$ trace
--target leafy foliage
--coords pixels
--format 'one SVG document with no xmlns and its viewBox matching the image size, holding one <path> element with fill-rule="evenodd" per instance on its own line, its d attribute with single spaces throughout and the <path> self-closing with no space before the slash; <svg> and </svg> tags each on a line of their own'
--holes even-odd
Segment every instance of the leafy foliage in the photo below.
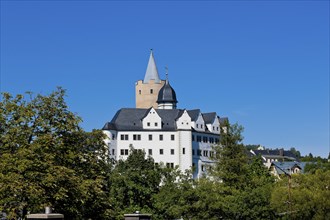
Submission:
<svg viewBox="0 0 330 220">
<path fill-rule="evenodd" d="M 106 208 L 107 191 L 106 191 L 109 166 L 106 155 L 107 151 L 103 141 L 103 134 L 99 131 L 94 131 L 90 133 L 85 132 L 78 126 L 82 119 L 69 111 L 64 99 L 65 93 L 64 89 L 59 88 L 48 96 L 37 95 L 35 98 L 25 99 L 23 95 L 18 95 L 14 97 L 7 93 L 3 93 L 3 100 L 0 104 L 0 203 L 0 209 L 6 212 L 9 218 L 25 217 L 27 211 L 34 212 L 41 212 L 45 206 L 52 206 L 57 211 L 72 219 L 85 217 L 96 214 L 100 216 L 105 212 Z M 98 213 L 92 210 L 97 207 Z"/>
<path fill-rule="evenodd" d="M 330 194 L 329 188 L 330 186 L 330 170 L 317 170 L 314 174 L 296 175 L 292 175 L 291 180 L 291 184 L 289 185 L 288 177 L 284 178 L 278 182 L 272 193 L 271 202 L 272 207 L 276 210 L 279 216 L 285 218 L 288 216 L 294 219 L 330 219 L 330 200 L 329 202 Z"/>
<path fill-rule="evenodd" d="M 154 161 L 151 157 L 145 158 L 145 152 L 131 148 L 130 154 L 125 161 L 119 160 L 111 174 L 110 195 L 110 202 L 113 208 L 113 212 L 112 215 L 117 219 L 122 219 L 124 213 L 134 213 L 138 211 L 146 213 L 152 213 L 153 208 L 152 195 L 157 194 L 159 191 L 162 174 L 160 167 L 154 163 Z"/>
</svg>

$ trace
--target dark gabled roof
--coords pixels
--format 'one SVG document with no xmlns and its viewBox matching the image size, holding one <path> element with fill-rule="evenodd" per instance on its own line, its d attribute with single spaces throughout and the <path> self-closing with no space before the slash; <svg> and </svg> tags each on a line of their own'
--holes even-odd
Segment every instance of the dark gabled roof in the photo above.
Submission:
<svg viewBox="0 0 330 220">
<path fill-rule="evenodd" d="M 106 130 L 129 131 L 137 131 L 148 130 L 143 128 L 142 120 L 147 116 L 151 109 L 151 108 L 147 109 L 131 108 L 123 108 L 118 111 L 110 122 L 105 123 L 102 130 Z M 177 129 L 176 123 L 177 119 L 181 117 L 185 110 L 186 109 L 155 109 L 162 121 L 162 126 L 161 131 L 173 131 Z M 200 112 L 199 108 L 194 110 L 187 110 L 187 112 L 191 118 L 192 121 L 196 121 Z M 206 113 L 208 118 L 211 114 L 217 115 L 216 113 Z M 206 125 L 206 129 L 205 133 L 210 133 L 209 132 Z M 160 130 L 158 129 L 149 129 L 152 130 Z"/>
<path fill-rule="evenodd" d="M 213 124 L 213 121 L 214 123 L 216 116 L 217 118 L 216 112 L 213 112 L 209 113 L 204 113 L 202 114 L 205 124 Z"/>
<path fill-rule="evenodd" d="M 161 118 L 162 120 L 162 130 L 176 130 L 176 120 L 181 111 L 183 111 L 184 110 L 176 109 L 156 109 L 156 111 Z"/>
<path fill-rule="evenodd" d="M 253 152 L 257 155 L 262 155 L 264 157 L 278 157 L 276 158 L 284 157 L 293 160 L 298 160 L 294 154 L 290 151 L 287 151 L 282 149 L 278 150 L 279 149 L 275 150 L 253 150 Z"/>
<path fill-rule="evenodd" d="M 200 111 L 201 113 L 200 109 L 196 109 L 192 110 L 188 110 L 187 112 L 189 115 L 192 121 L 196 121 L 198 118 Z"/>
<path fill-rule="evenodd" d="M 107 122 L 102 129 L 105 130 L 114 130 L 131 131 L 144 130 L 143 128 L 142 121 L 148 114 L 151 108 L 147 109 L 127 108 L 123 108 L 118 111 L 110 122 Z M 156 109 L 157 114 L 161 117 L 162 121 L 162 130 L 176 130 L 176 120 L 181 113 L 185 110 L 175 109 L 166 109 L 168 110 L 160 109 Z"/>
<path fill-rule="evenodd" d="M 295 167 L 297 167 L 299 168 L 301 173 L 304 173 L 304 169 L 306 164 L 306 162 L 291 162 L 293 161 L 279 162 L 276 161 L 272 162 L 272 164 L 276 169 L 278 174 L 288 174 L 292 173 L 289 171 Z"/>
</svg>

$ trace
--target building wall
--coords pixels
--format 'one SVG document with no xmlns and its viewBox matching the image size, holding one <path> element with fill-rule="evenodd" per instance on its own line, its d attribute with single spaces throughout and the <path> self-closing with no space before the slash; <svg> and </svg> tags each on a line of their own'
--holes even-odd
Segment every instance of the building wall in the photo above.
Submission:
<svg viewBox="0 0 330 220">
<path fill-rule="evenodd" d="M 171 167 L 179 166 L 180 170 L 190 170 L 194 164 L 195 169 L 193 173 L 193 178 L 200 178 L 205 175 L 207 175 L 208 166 L 212 166 L 213 162 L 211 156 L 213 151 L 212 147 L 218 143 L 219 139 L 219 135 L 209 133 L 197 132 L 193 132 L 190 130 L 164 131 L 116 131 L 113 130 L 109 131 L 104 131 L 108 138 L 104 142 L 109 146 L 110 158 L 117 160 L 121 159 L 126 160 L 129 155 L 130 149 L 131 148 L 144 150 L 147 156 L 152 156 L 156 163 L 162 163 Z M 149 140 L 149 135 L 152 135 L 152 140 Z M 163 135 L 163 140 L 160 140 L 160 135 Z M 163 149 L 163 154 L 160 154 L 160 149 Z M 202 139 L 197 139 L 198 135 Z M 150 155 L 149 149 L 153 153 Z M 122 141 L 122 134 L 124 139 Z M 174 140 L 171 139 L 173 135 Z M 136 140 L 132 139 L 135 137 Z"/>
<path fill-rule="evenodd" d="M 161 80 L 161 82 L 156 84 L 154 80 L 150 80 L 149 83 L 145 83 L 144 84 L 142 80 L 140 80 L 136 82 L 135 90 L 136 102 L 136 108 L 148 108 L 153 107 L 156 109 L 158 108 L 158 104 L 156 102 L 158 98 L 158 94 L 160 89 L 162 88 L 165 83 L 165 80 Z"/>
<path fill-rule="evenodd" d="M 210 166 L 212 166 L 213 162 L 211 158 L 214 153 L 213 146 L 217 145 L 219 142 L 219 135 L 214 134 L 210 134 L 199 132 L 192 132 L 192 149 L 193 153 L 192 158 L 194 166 L 194 170 L 193 177 L 196 178 L 200 178 L 205 175 L 207 175 L 209 165 Z M 199 139 L 198 137 L 200 137 L 200 141 Z"/>
<path fill-rule="evenodd" d="M 180 150 L 178 144 L 178 132 L 172 131 L 167 132 L 161 131 L 120 131 L 117 138 L 116 142 L 117 150 L 116 159 L 126 159 L 129 155 L 122 155 L 122 150 L 129 150 L 131 146 L 135 149 L 140 149 L 145 151 L 147 155 L 152 156 L 156 163 L 164 162 L 164 164 L 169 163 L 173 163 L 173 166 L 179 165 L 179 159 L 178 155 Z M 128 135 L 128 140 L 122 140 L 121 135 Z M 136 138 L 141 140 L 133 140 L 134 134 Z M 149 140 L 149 135 L 152 135 L 152 140 Z M 163 154 L 160 153 L 161 148 L 163 150 Z M 150 154 L 149 150 L 153 151 L 151 155 Z M 160 135 L 162 135 L 162 140 L 160 140 Z M 172 141 L 172 135 L 175 138 Z M 172 154 L 173 152 L 174 149 L 174 154 Z"/>
</svg>

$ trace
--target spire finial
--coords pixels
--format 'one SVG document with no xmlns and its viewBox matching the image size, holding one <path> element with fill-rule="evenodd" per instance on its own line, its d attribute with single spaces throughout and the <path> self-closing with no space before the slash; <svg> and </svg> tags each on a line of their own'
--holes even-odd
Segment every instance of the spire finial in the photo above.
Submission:
<svg viewBox="0 0 330 220">
<path fill-rule="evenodd" d="M 166 64 L 165 68 L 166 72 L 166 79 L 168 82 L 168 66 Z"/>
</svg>

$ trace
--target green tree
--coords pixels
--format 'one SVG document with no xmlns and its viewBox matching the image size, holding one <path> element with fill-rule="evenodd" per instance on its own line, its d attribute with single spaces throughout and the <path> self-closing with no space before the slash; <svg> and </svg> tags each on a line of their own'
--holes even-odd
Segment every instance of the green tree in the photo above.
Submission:
<svg viewBox="0 0 330 220">
<path fill-rule="evenodd" d="M 85 132 L 78 126 L 82 119 L 69 111 L 64 99 L 66 90 L 59 88 L 48 96 L 38 95 L 34 97 L 29 93 L 29 99 L 20 94 L 14 97 L 7 93 L 3 93 L 0 105 L 0 209 L 7 213 L 10 218 L 25 217 L 27 211 L 34 212 L 43 211 L 45 206 L 52 206 L 57 212 L 63 213 L 68 219 L 78 219 L 87 218 L 92 215 L 105 217 L 108 209 L 107 200 L 108 175 L 109 165 L 107 158 L 107 150 L 103 140 L 104 136 L 101 131 Z"/>
<path fill-rule="evenodd" d="M 158 193 L 162 177 L 162 170 L 159 166 L 155 164 L 153 158 L 149 157 L 146 158 L 144 151 L 131 148 L 130 154 L 126 160 L 119 160 L 113 170 L 111 175 L 110 198 L 110 203 L 112 204 L 113 208 L 112 216 L 117 219 L 121 219 L 125 213 L 134 213 L 138 211 L 145 213 L 153 213 L 154 206 L 152 200 L 152 196 Z"/>
<path fill-rule="evenodd" d="M 208 218 L 217 218 L 220 212 L 223 218 L 228 219 L 271 219 L 275 215 L 270 205 L 271 190 L 274 182 L 268 171 L 264 166 L 260 157 L 257 157 L 250 159 L 247 151 L 242 143 L 243 139 L 242 135 L 243 127 L 237 124 L 232 125 L 227 122 L 221 131 L 221 138 L 220 145 L 215 148 L 215 155 L 214 159 L 216 163 L 212 170 L 213 189 L 216 190 L 221 197 L 213 203 L 219 205 L 210 213 L 218 213 L 214 216 L 208 216 Z"/>
<path fill-rule="evenodd" d="M 242 130 L 243 132 L 243 127 L 237 124 L 231 125 L 227 120 L 221 128 L 220 145 L 214 147 L 215 153 L 213 160 L 215 161 L 215 165 L 216 166 L 212 167 L 211 174 L 215 179 L 222 181 L 225 186 L 233 187 L 238 189 L 242 187 L 246 182 L 246 178 L 248 159 L 246 150 L 242 142 L 243 141 Z"/>
<path fill-rule="evenodd" d="M 300 151 L 297 150 L 293 147 L 291 147 L 290 150 L 296 157 L 297 158 L 299 159 L 301 156 L 301 155 Z"/>
<path fill-rule="evenodd" d="M 277 183 L 273 190 L 271 200 L 271 205 L 276 211 L 279 217 L 283 217 L 283 219 L 287 219 L 288 216 L 292 219 L 330 219 L 330 189 L 329 191 L 330 183 L 330 170 L 318 170 L 313 174 L 297 175 L 291 175 L 291 180 L 288 180 L 288 177 L 285 177 L 279 181 Z"/>
</svg>

